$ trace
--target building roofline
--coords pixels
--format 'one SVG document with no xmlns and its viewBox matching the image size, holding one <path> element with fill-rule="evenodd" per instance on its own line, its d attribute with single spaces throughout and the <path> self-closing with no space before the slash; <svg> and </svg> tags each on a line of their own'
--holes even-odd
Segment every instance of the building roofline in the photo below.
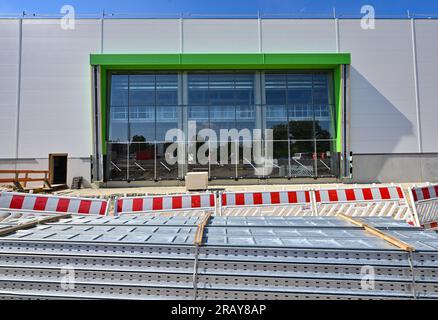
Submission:
<svg viewBox="0 0 438 320">
<path fill-rule="evenodd" d="M 304 14 L 306 13 L 284 13 L 280 14 L 276 13 L 233 14 L 207 14 L 185 13 L 111 13 L 102 12 L 98 13 L 77 13 L 74 18 L 81 19 L 158 19 L 222 19 L 226 20 L 231 19 L 239 19 L 252 20 L 256 19 L 271 20 L 283 19 L 298 20 L 322 20 L 345 19 L 362 19 L 363 15 L 359 14 L 346 14 L 326 13 Z M 29 13 L 25 12 L 19 13 L 4 13 L 0 12 L 0 19 L 60 19 L 65 15 L 58 13 Z M 432 14 L 420 14 L 407 12 L 406 14 L 388 15 L 376 15 L 374 19 L 385 20 L 427 19 L 438 19 L 438 13 Z"/>
</svg>

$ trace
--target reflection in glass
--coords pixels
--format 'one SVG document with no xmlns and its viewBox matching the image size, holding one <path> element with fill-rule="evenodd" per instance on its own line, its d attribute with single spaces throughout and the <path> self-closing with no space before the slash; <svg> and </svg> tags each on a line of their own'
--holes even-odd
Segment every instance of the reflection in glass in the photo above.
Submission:
<svg viewBox="0 0 438 320">
<path fill-rule="evenodd" d="M 156 132 L 155 139 L 158 141 L 165 141 L 167 132 L 172 129 L 179 128 L 181 120 L 180 121 L 181 115 L 181 107 L 175 106 L 156 106 Z"/>
<path fill-rule="evenodd" d="M 111 181 L 111 180 L 115 180 L 124 181 L 128 179 L 128 163 L 127 159 L 128 145 L 125 143 L 107 143 L 107 179 Z"/>
<path fill-rule="evenodd" d="M 110 102 L 110 110 L 109 115 L 110 121 L 109 120 L 108 140 L 110 142 L 126 142 L 128 139 L 128 97 L 129 77 L 126 75 L 114 75 L 111 77 Z"/>
<path fill-rule="evenodd" d="M 110 91 L 108 105 L 108 158 L 106 172 L 109 180 L 132 180 L 175 179 L 183 177 L 186 171 L 209 171 L 209 176 L 213 179 L 226 178 L 338 176 L 339 161 L 335 148 L 335 110 L 333 94 L 332 73 L 322 71 L 308 72 L 268 71 L 264 72 L 216 71 L 191 71 L 179 74 L 175 72 L 140 72 L 129 74 L 113 73 L 110 78 Z M 169 145 L 165 140 L 167 131 L 178 128 L 185 131 L 183 144 L 187 147 L 187 139 L 197 139 L 193 149 L 184 148 L 181 155 L 189 162 L 169 165 L 165 158 L 165 151 Z M 202 129 L 213 129 L 217 140 L 236 139 L 220 135 L 222 129 L 235 129 L 246 136 L 238 135 L 241 144 L 237 146 L 229 140 L 222 143 L 226 155 L 221 159 L 221 149 L 207 150 L 204 156 L 218 161 L 200 163 L 197 154 L 209 138 L 205 132 L 198 134 Z M 273 139 L 272 172 L 263 171 L 263 165 L 255 163 L 254 154 L 243 155 L 242 140 L 246 140 L 254 152 L 254 139 Z M 254 137 L 253 129 L 273 129 L 273 136 Z M 188 136 L 189 121 L 196 122 L 195 136 Z M 261 156 L 265 154 L 267 140 L 263 140 Z M 256 89 L 256 84 L 263 86 Z"/>
<path fill-rule="evenodd" d="M 198 141 L 196 142 L 192 142 L 192 147 L 188 146 L 188 151 L 187 158 L 188 156 L 187 172 L 209 172 L 209 165 L 208 163 L 210 158 L 210 154 L 208 146 L 208 142 L 202 141 Z"/>
<path fill-rule="evenodd" d="M 230 141 L 219 141 L 217 145 L 218 146 L 216 150 L 212 150 L 211 153 L 216 157 L 216 161 L 210 164 L 210 177 L 213 179 L 232 179 L 236 178 L 236 144 Z"/>
<path fill-rule="evenodd" d="M 287 92 L 287 87 L 286 74 L 282 74 L 276 73 L 271 74 L 267 73 L 265 76 L 265 85 L 266 105 L 281 105 L 283 106 L 287 104 L 287 98 L 286 100 Z"/>
<path fill-rule="evenodd" d="M 130 130 L 130 141 L 134 142 L 137 141 L 142 141 L 153 142 L 155 139 L 155 106 L 132 106 L 131 104 L 130 108 L 129 118 Z"/>
<path fill-rule="evenodd" d="M 290 141 L 291 166 L 290 169 L 292 177 L 313 177 L 315 169 L 315 150 L 314 141 Z"/>
<path fill-rule="evenodd" d="M 316 146 L 316 159 L 317 175 L 321 177 L 333 177 L 338 175 L 340 170 L 339 166 L 339 162 L 338 155 L 335 151 L 335 143 L 337 142 L 333 141 L 317 141 Z"/>
<path fill-rule="evenodd" d="M 287 74 L 287 105 L 309 105 L 313 104 L 313 74 Z"/>
<path fill-rule="evenodd" d="M 147 75 L 129 75 L 129 104 L 132 106 L 141 106 L 147 105 L 151 106 L 155 105 L 155 74 L 149 74 Z"/>
<path fill-rule="evenodd" d="M 265 167 L 265 163 L 259 158 L 255 159 L 254 148 L 263 148 L 264 141 L 242 141 L 237 149 L 238 155 L 237 174 L 238 178 L 261 178 L 266 176 L 270 174 Z"/>
<path fill-rule="evenodd" d="M 156 74 L 156 99 L 155 104 L 158 106 L 173 106 L 178 105 L 178 78 L 176 74 Z"/>
<path fill-rule="evenodd" d="M 271 143 L 273 152 L 272 162 L 271 167 L 272 165 L 272 172 L 267 176 L 272 177 L 289 177 L 289 150 L 288 141 L 280 141 L 268 141 L 265 143 Z"/>
<path fill-rule="evenodd" d="M 288 107 L 289 125 L 289 135 L 290 139 L 298 139 L 302 140 L 307 139 L 314 139 L 314 128 L 313 113 L 313 109 L 311 105 L 297 105 Z"/>
<path fill-rule="evenodd" d="M 273 130 L 273 136 L 274 140 L 288 140 L 288 125 L 286 109 L 284 106 L 274 105 L 267 105 L 265 114 L 266 116 L 266 129 L 270 129 Z"/>
<path fill-rule="evenodd" d="M 155 179 L 155 145 L 152 143 L 147 143 L 138 142 L 129 144 L 129 176 L 130 180 L 151 180 Z"/>
<path fill-rule="evenodd" d="M 179 178 L 178 171 L 178 163 L 173 164 L 169 164 L 165 157 L 166 150 L 170 146 L 171 142 L 162 143 L 164 142 L 160 142 L 156 144 L 156 160 L 157 180 L 175 180 Z M 173 158 L 177 158 L 177 152 L 175 149 L 173 153 Z"/>
</svg>

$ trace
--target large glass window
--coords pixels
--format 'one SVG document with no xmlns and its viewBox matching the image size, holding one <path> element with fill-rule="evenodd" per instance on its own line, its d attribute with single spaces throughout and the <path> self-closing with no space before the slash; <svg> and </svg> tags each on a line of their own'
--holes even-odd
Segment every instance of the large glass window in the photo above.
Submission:
<svg viewBox="0 0 438 320">
<path fill-rule="evenodd" d="M 231 140 L 239 139 L 242 143 L 245 138 L 240 130 L 253 130 L 256 126 L 256 122 L 255 87 L 255 73 L 229 72 L 224 73 L 218 72 L 190 72 L 187 77 L 188 81 L 188 121 L 195 121 L 198 135 L 198 141 L 195 148 L 189 149 L 188 154 L 189 162 L 187 171 L 203 171 L 208 170 L 211 178 L 225 178 L 236 177 L 238 157 L 234 155 L 241 149 L 233 147 Z M 198 132 L 205 128 L 212 129 L 215 133 L 217 142 L 210 144 L 211 150 L 208 154 L 212 162 L 208 165 L 198 162 L 196 164 L 192 163 L 200 148 L 209 138 Z M 234 128 L 237 132 L 225 135 L 221 130 L 232 130 Z M 241 154 L 240 160 L 245 161 Z M 220 149 L 227 149 L 222 151 L 222 158 Z M 251 140 L 246 143 L 251 145 Z"/>
<path fill-rule="evenodd" d="M 265 71 L 215 71 L 112 72 L 109 78 L 107 152 L 107 180 L 154 180 L 183 178 L 187 171 L 208 171 L 211 179 L 227 178 L 292 177 L 322 177 L 338 175 L 338 157 L 335 146 L 335 111 L 331 71 L 289 71 L 285 70 Z M 183 134 L 177 138 L 165 136 L 173 129 L 179 129 Z M 177 152 L 170 144 L 179 138 L 183 148 Z M 186 159 L 180 163 L 171 162 L 168 158 Z M 262 131 L 262 135 L 256 135 L 254 128 Z M 213 135 L 207 131 L 202 129 L 213 129 Z M 264 164 L 260 161 L 263 157 L 268 160 Z M 221 130 L 226 130 L 227 135 L 221 135 Z M 270 165 L 272 169 L 266 169 L 265 165 Z M 210 150 L 204 146 L 210 145 Z"/>
<path fill-rule="evenodd" d="M 282 146 L 284 141 L 289 141 L 288 150 L 289 176 L 293 177 L 304 176 L 318 176 L 323 172 L 329 175 L 334 172 L 326 163 L 333 153 L 335 143 L 334 128 L 335 119 L 334 115 L 333 90 L 331 83 L 332 74 L 328 72 L 310 72 L 302 73 L 292 72 L 288 73 L 280 72 L 266 72 L 265 77 L 265 92 L 266 96 L 265 115 L 265 128 L 273 130 L 274 148 L 274 163 L 286 163 L 280 153 L 284 155 L 286 148 Z M 278 168 L 278 172 L 284 172 Z"/>
<path fill-rule="evenodd" d="M 111 151 L 108 155 L 108 179 L 117 180 L 145 180 L 156 179 L 156 157 L 157 149 L 155 145 L 157 142 L 165 142 L 165 136 L 168 129 L 178 128 L 181 122 L 182 113 L 178 104 L 178 73 L 166 73 L 124 74 L 114 73 L 110 77 L 111 88 L 109 106 L 110 119 L 109 124 L 108 142 L 117 142 L 118 144 L 111 145 Z M 160 152 L 162 148 L 158 148 Z"/>
<path fill-rule="evenodd" d="M 128 116 L 129 94 L 129 76 L 125 75 L 113 75 L 111 79 L 110 100 L 110 110 L 109 117 L 110 115 L 108 138 L 108 142 L 127 142 L 129 134 L 128 133 Z"/>
</svg>

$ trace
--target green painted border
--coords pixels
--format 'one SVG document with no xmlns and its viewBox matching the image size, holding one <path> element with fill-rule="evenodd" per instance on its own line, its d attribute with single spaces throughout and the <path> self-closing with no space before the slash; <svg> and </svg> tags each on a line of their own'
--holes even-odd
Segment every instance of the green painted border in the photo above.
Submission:
<svg viewBox="0 0 438 320">
<path fill-rule="evenodd" d="M 342 92 L 341 81 L 341 65 L 351 63 L 351 53 L 243 53 L 239 54 L 227 53 L 184 53 L 180 54 L 90 54 L 90 65 L 101 67 L 101 103 L 102 125 L 102 153 L 106 155 L 106 142 L 107 120 L 106 109 L 107 99 L 108 71 L 123 70 L 215 70 L 256 70 L 279 69 L 312 69 L 333 70 L 336 111 L 336 149 L 339 153 L 342 149 L 342 105 L 341 96 Z"/>
<path fill-rule="evenodd" d="M 342 152 L 342 98 L 341 100 L 342 94 L 342 81 L 341 77 L 342 73 L 342 66 L 340 65 L 335 67 L 333 71 L 335 97 L 336 115 L 336 121 L 335 119 L 336 127 L 336 152 Z"/>
</svg>

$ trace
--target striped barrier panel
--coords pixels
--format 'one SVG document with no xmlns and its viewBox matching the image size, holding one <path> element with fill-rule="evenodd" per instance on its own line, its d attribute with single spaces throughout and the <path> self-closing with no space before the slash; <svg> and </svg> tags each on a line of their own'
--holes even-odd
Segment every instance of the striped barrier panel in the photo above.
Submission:
<svg viewBox="0 0 438 320">
<path fill-rule="evenodd" d="M 214 211 L 216 206 L 216 196 L 212 193 L 202 193 L 198 194 L 189 194 L 175 195 L 155 196 L 133 197 L 123 197 L 117 198 L 114 215 L 140 213 L 159 213 L 170 212 L 174 213 L 178 212 L 178 215 L 189 215 L 193 214 L 194 210 L 199 211 L 199 210 Z"/>
<path fill-rule="evenodd" d="M 319 216 L 335 216 L 336 214 L 341 213 L 352 216 L 371 217 L 392 217 L 398 220 L 405 220 L 410 224 L 418 226 L 418 220 L 415 215 L 409 207 L 403 189 L 399 186 L 374 186 L 370 187 L 347 188 L 339 189 L 323 189 L 315 191 L 316 210 Z"/>
<path fill-rule="evenodd" d="M 311 191 L 305 190 L 298 190 L 296 191 L 277 191 L 255 192 L 223 192 L 220 198 L 220 215 L 229 216 L 256 216 L 260 215 L 283 216 L 299 216 L 314 215 L 314 212 L 312 204 L 312 195 Z"/>
<path fill-rule="evenodd" d="M 0 210 L 3 210 L 25 212 L 60 213 L 83 214 L 107 215 L 109 208 L 109 201 L 104 199 L 90 198 L 83 198 L 59 196 L 22 193 L 12 192 L 0 192 Z"/>
<path fill-rule="evenodd" d="M 420 225 L 425 228 L 430 229 L 438 229 L 438 184 L 421 187 L 414 187 L 410 189 L 411 196 L 413 203 L 413 208 L 415 212 L 418 217 Z"/>
</svg>

